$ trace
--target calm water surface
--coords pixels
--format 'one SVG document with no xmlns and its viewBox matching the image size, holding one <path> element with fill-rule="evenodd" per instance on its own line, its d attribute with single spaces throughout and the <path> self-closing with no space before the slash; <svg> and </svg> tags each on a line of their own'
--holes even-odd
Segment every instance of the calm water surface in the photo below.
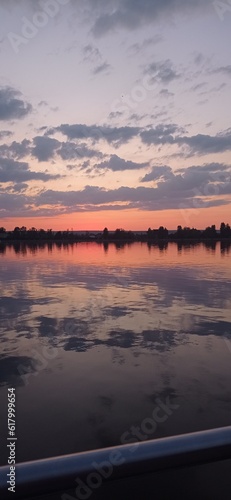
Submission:
<svg viewBox="0 0 231 500">
<path fill-rule="evenodd" d="M 123 441 L 150 439 L 231 424 L 231 249 L 221 249 L 219 242 L 214 248 L 202 245 L 186 248 L 171 244 L 163 248 L 138 243 L 120 248 L 91 243 L 69 246 L 13 247 L 0 247 L 0 405 L 1 445 L 7 438 L 6 417 L 7 387 L 16 387 L 17 462 L 120 444 Z M 161 421 L 151 424 L 153 412 L 159 404 L 172 406 L 168 413 L 162 408 Z M 0 463 L 7 463 L 6 446 L 1 446 Z M 139 428 L 142 435 L 134 437 L 134 428 Z"/>
</svg>

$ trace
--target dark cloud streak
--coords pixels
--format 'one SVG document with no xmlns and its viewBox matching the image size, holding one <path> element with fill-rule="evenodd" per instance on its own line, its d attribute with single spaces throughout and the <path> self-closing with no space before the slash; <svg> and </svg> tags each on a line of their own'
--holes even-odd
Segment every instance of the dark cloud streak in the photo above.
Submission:
<svg viewBox="0 0 231 500">
<path fill-rule="evenodd" d="M 195 12 L 203 13 L 202 11 L 211 9 L 211 0 L 123 0 L 116 0 L 112 1 L 100 0 L 96 2 L 93 0 L 88 0 L 92 10 L 92 14 L 95 18 L 92 33 L 97 37 L 105 35 L 116 28 L 121 28 L 130 30 L 134 30 L 142 26 L 150 24 L 159 21 L 161 17 L 172 20 L 172 16 L 186 14 L 190 15 Z"/>
</svg>

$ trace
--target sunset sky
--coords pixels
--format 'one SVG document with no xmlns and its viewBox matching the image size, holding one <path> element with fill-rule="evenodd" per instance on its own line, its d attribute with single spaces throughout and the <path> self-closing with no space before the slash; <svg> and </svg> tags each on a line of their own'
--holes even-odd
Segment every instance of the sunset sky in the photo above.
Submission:
<svg viewBox="0 0 231 500">
<path fill-rule="evenodd" d="M 162 225 L 174 230 L 178 225 L 202 228 L 210 224 L 231 223 L 231 139 L 230 106 L 231 64 L 230 58 L 231 32 L 231 2 L 213 2 L 209 0 L 30 0 L 0 0 L 0 225 L 9 230 L 21 226 L 60 230 L 102 230 L 106 226 L 111 230 L 118 228 L 144 230 Z"/>
</svg>

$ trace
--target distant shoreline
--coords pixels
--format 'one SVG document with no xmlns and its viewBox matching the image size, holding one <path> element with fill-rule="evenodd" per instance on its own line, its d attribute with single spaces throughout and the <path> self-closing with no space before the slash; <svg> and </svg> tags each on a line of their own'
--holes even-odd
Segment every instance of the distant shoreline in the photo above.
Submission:
<svg viewBox="0 0 231 500">
<path fill-rule="evenodd" d="M 8 231 L 0 227 L 0 242 L 5 244 L 18 243 L 72 243 L 91 242 L 100 243 L 107 245 L 111 243 L 118 244 L 127 244 L 136 242 L 153 243 L 169 243 L 174 242 L 179 243 L 206 242 L 208 241 L 213 242 L 224 241 L 231 242 L 231 229 L 229 224 L 221 223 L 219 232 L 215 225 L 209 226 L 204 230 L 200 230 L 193 228 L 178 226 L 175 232 L 169 231 L 161 225 L 158 230 L 149 228 L 146 232 L 140 232 L 126 231 L 122 229 L 116 229 L 113 233 L 106 228 L 101 232 L 96 232 L 92 233 L 88 231 L 84 232 L 64 231 L 56 231 L 32 228 L 27 230 L 25 226 L 15 228 L 14 231 Z"/>
</svg>

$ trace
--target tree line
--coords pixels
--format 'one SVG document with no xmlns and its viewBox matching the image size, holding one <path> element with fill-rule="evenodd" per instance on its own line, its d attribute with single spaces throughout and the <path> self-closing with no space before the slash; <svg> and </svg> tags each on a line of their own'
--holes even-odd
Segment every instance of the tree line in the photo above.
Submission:
<svg viewBox="0 0 231 500">
<path fill-rule="evenodd" d="M 25 241 L 70 241 L 74 242 L 81 241 L 102 241 L 106 242 L 115 241 L 125 241 L 129 242 L 138 241 L 146 241 L 150 242 L 159 240 L 164 241 L 205 240 L 209 239 L 214 240 L 227 239 L 231 239 L 231 230 L 230 225 L 222 222 L 218 231 L 215 225 L 209 226 L 203 230 L 199 230 L 194 228 L 178 226 L 175 232 L 169 232 L 167 228 L 160 226 L 159 229 L 153 229 L 149 228 L 146 232 L 140 233 L 131 231 L 127 231 L 119 228 L 112 232 L 105 227 L 102 233 L 92 234 L 89 232 L 77 233 L 68 230 L 64 231 L 52 231 L 52 229 L 40 229 L 38 230 L 34 227 L 28 229 L 24 226 L 20 227 L 15 227 L 13 231 L 6 231 L 5 227 L 0 227 L 0 239 L 8 241 L 16 240 Z"/>
</svg>

